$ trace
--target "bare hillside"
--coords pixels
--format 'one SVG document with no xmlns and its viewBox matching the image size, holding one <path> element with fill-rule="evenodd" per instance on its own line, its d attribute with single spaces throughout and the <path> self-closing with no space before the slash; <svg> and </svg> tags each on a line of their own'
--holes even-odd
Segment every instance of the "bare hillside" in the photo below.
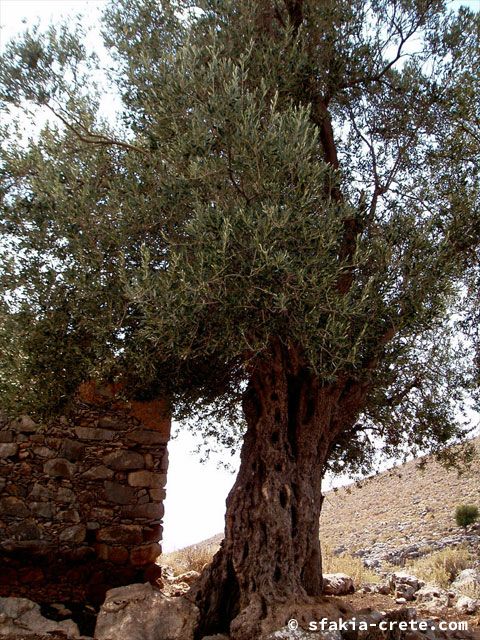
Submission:
<svg viewBox="0 0 480 640">
<path fill-rule="evenodd" d="M 444 539 L 458 535 L 460 531 L 455 522 L 454 513 L 457 505 L 463 503 L 475 504 L 480 507 L 480 457 L 477 457 L 469 470 L 459 476 L 456 471 L 446 469 L 430 458 L 424 468 L 419 468 L 417 459 L 396 467 L 363 481 L 360 486 L 352 485 L 328 492 L 325 498 L 320 525 L 322 542 L 333 549 L 343 546 L 351 553 L 359 549 L 385 543 L 394 548 L 414 543 L 428 544 L 432 541 Z M 480 437 L 473 440 L 480 455 Z"/>
</svg>

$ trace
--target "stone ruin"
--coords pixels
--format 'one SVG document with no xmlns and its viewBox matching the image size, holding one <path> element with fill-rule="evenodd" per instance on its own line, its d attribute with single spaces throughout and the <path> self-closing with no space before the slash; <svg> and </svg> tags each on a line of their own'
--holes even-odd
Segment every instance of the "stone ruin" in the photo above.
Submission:
<svg viewBox="0 0 480 640">
<path fill-rule="evenodd" d="M 147 402 L 126 402 L 119 400 L 113 387 L 99 389 L 92 384 L 84 384 L 69 414 L 44 424 L 37 423 L 26 415 L 10 422 L 0 422 L 0 596 L 27 595 L 35 584 L 39 585 L 48 601 L 50 586 L 69 593 L 72 600 L 86 598 L 93 602 L 101 602 L 108 588 L 158 578 L 160 570 L 155 561 L 161 552 L 163 506 L 168 462 L 167 445 L 170 433 L 170 420 L 165 402 L 158 400 Z"/>
</svg>

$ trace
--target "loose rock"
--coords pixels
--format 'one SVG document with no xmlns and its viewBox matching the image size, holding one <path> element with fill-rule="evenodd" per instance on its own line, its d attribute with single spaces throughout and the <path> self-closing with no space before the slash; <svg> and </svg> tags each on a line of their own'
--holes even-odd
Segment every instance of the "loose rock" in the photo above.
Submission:
<svg viewBox="0 0 480 640">
<path fill-rule="evenodd" d="M 168 598 L 148 584 L 134 584 L 124 587 L 109 590 L 98 616 L 95 632 L 95 640 L 193 640 L 194 631 L 198 621 L 199 613 L 197 607 L 184 598 Z"/>
<path fill-rule="evenodd" d="M 480 601 L 464 595 L 464 596 L 459 597 L 455 605 L 455 608 L 462 613 L 473 615 L 480 610 Z"/>
<path fill-rule="evenodd" d="M 25 598 L 0 598 L 0 636 L 5 635 L 21 635 L 48 634 L 54 632 L 62 632 L 72 637 L 80 637 L 78 626 L 71 620 L 65 620 L 58 623 L 43 617 L 40 612 L 40 605 Z"/>
<path fill-rule="evenodd" d="M 420 589 L 425 586 L 425 582 L 413 575 L 401 571 L 399 572 L 394 572 L 389 576 L 389 580 L 392 591 L 400 592 L 402 591 L 409 593 L 414 593 Z M 410 589 L 405 589 L 406 586 Z"/>
<path fill-rule="evenodd" d="M 480 591 L 480 570 L 471 568 L 461 571 L 452 584 L 452 589 L 471 588 L 473 589 L 478 588 Z"/>
<path fill-rule="evenodd" d="M 445 608 L 451 606 L 452 595 L 444 589 L 431 584 L 427 584 L 416 593 L 416 599 L 418 603 L 422 605 L 423 610 L 433 614 L 440 613 Z"/>
<path fill-rule="evenodd" d="M 340 573 L 333 574 L 323 574 L 323 583 L 324 593 L 327 595 L 344 595 L 352 593 L 355 591 L 354 583 L 352 578 L 346 574 Z"/>
<path fill-rule="evenodd" d="M 169 580 L 172 584 L 183 583 L 190 585 L 194 582 L 200 577 L 200 573 L 196 571 L 192 570 L 185 573 L 173 577 Z"/>
</svg>

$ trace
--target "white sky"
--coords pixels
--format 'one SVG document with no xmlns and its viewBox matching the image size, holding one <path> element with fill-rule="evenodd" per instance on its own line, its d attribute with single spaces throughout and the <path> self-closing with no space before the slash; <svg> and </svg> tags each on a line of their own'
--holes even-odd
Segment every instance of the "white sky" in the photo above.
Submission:
<svg viewBox="0 0 480 640">
<path fill-rule="evenodd" d="M 167 552 L 205 539 L 223 531 L 225 504 L 225 500 L 234 481 L 235 475 L 218 467 L 218 456 L 203 464 L 199 460 L 199 456 L 194 451 L 199 441 L 193 434 L 183 432 L 169 444 L 169 454 L 170 458 L 165 506 L 163 549 Z M 0 0 L 0 50 L 10 40 L 29 26 L 39 21 L 43 27 L 62 18 L 81 14 L 85 16 L 85 26 L 94 26 L 98 24 L 99 13 L 108 0 Z M 463 4 L 469 6 L 473 9 L 480 10 L 480 0 L 455 0 L 449 4 L 454 8 Z M 238 465 L 238 456 L 230 460 L 229 454 L 225 454 L 231 463 Z M 97 35 L 93 34 L 90 42 L 95 45 Z"/>
</svg>

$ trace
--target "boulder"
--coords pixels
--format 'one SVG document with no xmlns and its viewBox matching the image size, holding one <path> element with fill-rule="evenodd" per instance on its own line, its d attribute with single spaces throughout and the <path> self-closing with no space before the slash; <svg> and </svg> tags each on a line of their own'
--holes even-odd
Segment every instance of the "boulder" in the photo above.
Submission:
<svg viewBox="0 0 480 640">
<path fill-rule="evenodd" d="M 126 547 L 122 546 L 110 546 L 104 543 L 100 543 L 95 545 L 95 550 L 97 555 L 100 559 L 115 563 L 116 564 L 126 564 L 129 558 L 129 553 Z"/>
<path fill-rule="evenodd" d="M 35 456 L 46 459 L 55 457 L 56 453 L 54 450 L 48 447 L 44 446 L 33 447 L 33 452 Z"/>
<path fill-rule="evenodd" d="M 69 522 L 77 524 L 81 521 L 80 515 L 76 509 L 71 508 L 66 510 L 58 511 L 57 516 L 59 521 L 64 522 Z"/>
<path fill-rule="evenodd" d="M 406 584 L 397 584 L 395 592 L 395 596 L 405 600 L 405 602 L 409 601 L 413 601 L 415 598 L 415 594 L 417 590 L 414 586 Z"/>
<path fill-rule="evenodd" d="M 86 534 L 86 527 L 81 524 L 77 524 L 69 527 L 63 530 L 59 535 L 60 541 L 65 542 L 71 542 L 75 544 L 80 544 L 85 540 Z"/>
<path fill-rule="evenodd" d="M 199 616 L 199 612 L 196 606 L 184 598 L 168 598 L 147 582 L 146 584 L 134 584 L 109 590 L 97 618 L 95 633 L 96 640 L 193 640 L 193 635 Z"/>
<path fill-rule="evenodd" d="M 72 462 L 76 462 L 82 460 L 85 455 L 86 447 L 82 444 L 74 440 L 68 439 L 64 439 L 62 443 L 60 452 L 62 456 Z"/>
<path fill-rule="evenodd" d="M 14 496 L 8 496 L 0 499 L 0 512 L 4 515 L 12 516 L 18 518 L 25 518 L 29 516 L 30 512 L 27 506 L 23 500 Z"/>
<path fill-rule="evenodd" d="M 152 501 L 157 501 L 155 502 L 163 501 L 166 497 L 166 490 L 163 488 L 152 488 L 148 490 Z"/>
<path fill-rule="evenodd" d="M 136 498 L 136 494 L 134 489 L 116 482 L 112 482 L 107 480 L 104 484 L 105 490 L 105 494 L 107 501 L 115 504 L 126 505 L 131 504 Z"/>
<path fill-rule="evenodd" d="M 40 483 L 35 483 L 29 495 L 29 499 L 35 501 L 49 501 L 50 495 L 48 488 L 39 484 Z"/>
<path fill-rule="evenodd" d="M 11 426 L 17 431 L 21 433 L 35 433 L 39 428 L 36 422 L 32 418 L 27 415 L 22 415 L 11 423 Z"/>
<path fill-rule="evenodd" d="M 76 497 L 73 491 L 67 487 L 59 487 L 55 498 L 57 502 L 62 503 L 70 503 L 74 502 Z"/>
<path fill-rule="evenodd" d="M 111 441 L 115 439 L 116 432 L 112 430 L 92 428 L 93 427 L 76 427 L 74 430 L 76 435 L 80 440 L 95 441 Z"/>
<path fill-rule="evenodd" d="M 0 419 L 0 443 L 10 443 L 14 441 L 14 432 L 10 430 L 4 430 Z"/>
<path fill-rule="evenodd" d="M 98 420 L 97 427 L 104 429 L 110 429 L 116 431 L 120 431 L 128 429 L 128 423 L 117 416 L 104 416 Z"/>
<path fill-rule="evenodd" d="M 122 516 L 130 519 L 145 518 L 151 520 L 161 520 L 164 514 L 164 506 L 160 503 L 147 503 L 145 504 L 138 504 L 132 507 L 127 507 L 122 510 Z M 125 487 L 125 489 L 129 489 L 129 487 Z"/>
<path fill-rule="evenodd" d="M 470 597 L 464 595 L 459 597 L 454 607 L 460 612 L 466 614 L 470 614 L 472 615 L 476 613 L 480 610 L 480 600 L 474 599 Z"/>
<path fill-rule="evenodd" d="M 52 544 L 45 540 L 7 540 L 4 542 L 0 543 L 0 549 L 9 553 L 16 553 L 31 554 L 37 556 L 46 556 L 52 549 Z"/>
<path fill-rule="evenodd" d="M 156 473 L 145 470 L 141 470 L 139 471 L 133 471 L 128 474 L 128 484 L 133 487 L 158 488 L 163 488 L 166 484 L 166 474 Z"/>
<path fill-rule="evenodd" d="M 169 435 L 161 432 L 153 431 L 142 430 L 138 429 L 131 432 L 127 435 L 127 438 L 137 443 L 147 445 L 152 445 L 167 444 L 169 439 Z"/>
<path fill-rule="evenodd" d="M 44 518 L 48 519 L 53 517 L 54 510 L 53 505 L 49 502 L 31 502 L 29 506 L 33 515 Z"/>
<path fill-rule="evenodd" d="M 178 582 L 173 584 L 168 584 L 164 589 L 164 593 L 170 597 L 175 596 L 182 596 L 187 594 L 190 590 L 190 586 L 185 582 Z"/>
<path fill-rule="evenodd" d="M 390 584 L 390 582 L 386 582 L 372 583 L 363 583 L 360 590 L 363 593 L 376 593 L 384 595 L 391 595 L 392 591 Z"/>
<path fill-rule="evenodd" d="M 25 598 L 6 598 L 0 597 L 0 636 L 10 635 L 15 636 L 22 636 L 49 634 L 53 632 L 59 632 L 71 637 L 79 637 L 80 633 L 76 624 L 71 620 L 66 620 L 59 622 L 52 621 L 42 616 L 40 612 L 40 606 L 36 603 Z"/>
<path fill-rule="evenodd" d="M 114 472 L 110 469 L 104 465 L 100 465 L 93 467 L 88 470 L 82 474 L 84 478 L 92 480 L 101 480 L 110 479 L 114 476 Z"/>
<path fill-rule="evenodd" d="M 143 539 L 142 532 L 142 528 L 138 525 L 131 525 L 119 524 L 117 525 L 101 528 L 97 531 L 96 536 L 97 541 L 117 545 L 137 545 L 141 543 Z"/>
<path fill-rule="evenodd" d="M 109 467 L 116 470 L 121 470 L 142 469 L 145 465 L 144 457 L 140 453 L 121 449 L 108 454 L 104 459 L 104 463 Z"/>
<path fill-rule="evenodd" d="M 391 590 L 399 594 L 399 596 L 402 591 L 410 593 L 414 593 L 425 586 L 425 582 L 415 576 L 402 571 L 398 571 L 389 575 L 389 579 Z M 406 586 L 410 589 L 405 589 Z"/>
<path fill-rule="evenodd" d="M 447 591 L 446 590 L 431 584 L 427 584 L 416 592 L 416 597 L 417 603 L 421 604 L 423 610 L 433 614 L 440 612 L 445 608 L 451 606 L 452 594 Z"/>
<path fill-rule="evenodd" d="M 326 595 L 344 595 L 352 593 L 355 591 L 354 580 L 346 574 L 340 573 L 333 574 L 323 574 L 323 590 Z"/>
<path fill-rule="evenodd" d="M 161 553 L 161 546 L 157 543 L 151 543 L 140 546 L 132 548 L 130 552 L 130 561 L 132 565 L 137 566 L 141 566 L 156 562 L 155 561 Z"/>
<path fill-rule="evenodd" d="M 200 577 L 200 573 L 196 571 L 192 570 L 176 576 L 170 578 L 170 581 L 172 584 L 183 583 L 190 585 L 194 582 Z"/>
<path fill-rule="evenodd" d="M 66 459 L 60 458 L 52 459 L 45 463 L 43 469 L 45 474 L 47 474 L 52 477 L 59 478 L 72 479 L 75 471 L 75 465 L 70 462 Z"/>
<path fill-rule="evenodd" d="M 480 570 L 471 568 L 461 571 L 451 585 L 453 589 L 457 590 L 461 590 L 465 588 L 480 589 Z"/>
<path fill-rule="evenodd" d="M 16 455 L 18 451 L 18 445 L 14 443 L 3 443 L 5 444 L 0 444 L 0 458 L 5 458 L 12 457 Z"/>
</svg>

